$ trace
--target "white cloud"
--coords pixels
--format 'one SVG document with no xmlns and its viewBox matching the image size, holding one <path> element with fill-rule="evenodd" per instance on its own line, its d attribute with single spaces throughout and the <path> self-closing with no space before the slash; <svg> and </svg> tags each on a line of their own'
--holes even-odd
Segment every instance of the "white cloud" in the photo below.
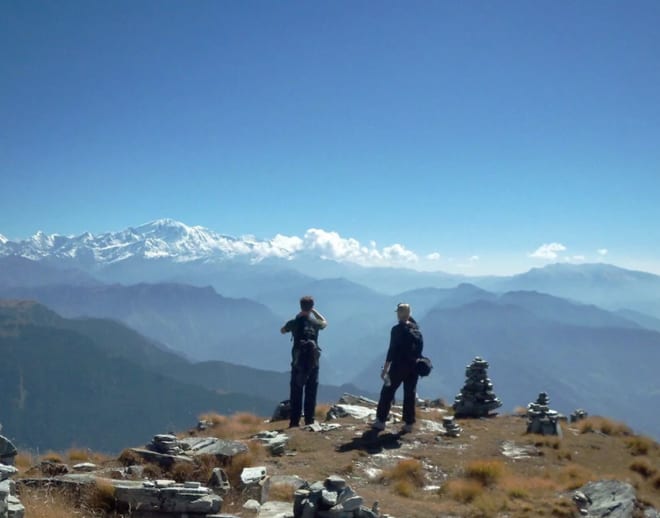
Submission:
<svg viewBox="0 0 660 518">
<path fill-rule="evenodd" d="M 481 258 L 477 255 L 474 255 L 467 259 L 471 262 L 478 262 L 480 259 Z"/>
<path fill-rule="evenodd" d="M 600 256 L 604 256 L 608 254 L 608 249 L 604 248 L 600 248 L 602 249 L 598 249 L 597 252 Z"/>
<path fill-rule="evenodd" d="M 541 259 L 550 260 L 557 259 L 560 252 L 566 251 L 566 247 L 562 244 L 554 242 L 553 243 L 543 244 L 528 256 Z"/>
<path fill-rule="evenodd" d="M 437 252 L 433 252 L 425 256 L 425 259 L 429 261 L 439 261 L 441 258 L 441 254 Z"/>
<path fill-rule="evenodd" d="M 419 261 L 417 254 L 400 244 L 395 244 L 378 249 L 375 242 L 371 241 L 368 246 L 364 246 L 357 240 L 353 238 L 343 238 L 337 232 L 311 228 L 306 232 L 303 239 L 302 250 L 318 252 L 322 258 L 334 260 L 351 262 L 365 266 L 402 266 L 414 264 Z"/>
</svg>

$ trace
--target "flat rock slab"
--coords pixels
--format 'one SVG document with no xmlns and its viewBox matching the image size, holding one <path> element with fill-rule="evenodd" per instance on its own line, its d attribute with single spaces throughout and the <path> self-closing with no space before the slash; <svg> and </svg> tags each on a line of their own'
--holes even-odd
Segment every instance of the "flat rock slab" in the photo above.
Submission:
<svg viewBox="0 0 660 518">
<path fill-rule="evenodd" d="M 634 488 L 630 484 L 613 480 L 606 481 L 590 482 L 579 490 L 590 499 L 591 503 L 585 506 L 587 513 L 585 516 L 592 518 L 598 518 L 602 517 L 613 518 L 632 518 L 635 509 L 636 495 Z"/>
</svg>

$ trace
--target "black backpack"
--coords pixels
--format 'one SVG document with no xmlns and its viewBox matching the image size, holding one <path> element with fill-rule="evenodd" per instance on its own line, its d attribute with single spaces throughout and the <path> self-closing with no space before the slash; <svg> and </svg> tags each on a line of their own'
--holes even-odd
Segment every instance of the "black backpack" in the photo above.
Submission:
<svg viewBox="0 0 660 518">
<path fill-rule="evenodd" d="M 429 375 L 433 367 L 432 363 L 430 359 L 422 355 L 423 347 L 423 336 L 415 322 L 413 325 L 408 324 L 407 327 L 410 338 L 411 350 L 411 355 L 415 360 L 415 373 L 421 377 L 424 377 Z"/>
<path fill-rule="evenodd" d="M 317 329 L 313 322 L 307 317 L 298 317 L 296 320 L 296 328 L 293 334 L 294 343 L 292 367 L 296 369 L 298 372 L 307 373 L 319 366 L 320 349 L 317 343 Z"/>
</svg>

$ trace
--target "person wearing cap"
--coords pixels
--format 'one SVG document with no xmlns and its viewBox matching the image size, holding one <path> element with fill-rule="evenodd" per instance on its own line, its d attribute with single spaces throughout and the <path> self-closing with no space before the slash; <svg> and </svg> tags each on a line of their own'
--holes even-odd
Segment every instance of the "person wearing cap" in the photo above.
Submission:
<svg viewBox="0 0 660 518">
<path fill-rule="evenodd" d="M 412 431 L 415 420 L 415 403 L 418 375 L 415 368 L 417 360 L 421 355 L 423 348 L 423 339 L 417 323 L 412 316 L 410 304 L 400 303 L 396 309 L 398 322 L 391 330 L 390 342 L 385 362 L 380 376 L 384 382 L 380 395 L 377 411 L 376 421 L 372 424 L 372 428 L 379 431 L 384 429 L 396 391 L 402 383 L 404 388 L 403 407 L 403 415 L 404 425 L 401 431 L 407 433 Z"/>
<path fill-rule="evenodd" d="M 314 419 L 319 376 L 318 357 L 320 350 L 318 346 L 318 332 L 327 326 L 327 320 L 314 307 L 314 299 L 310 296 L 303 296 L 300 300 L 300 306 L 301 310 L 294 319 L 288 320 L 280 330 L 283 335 L 291 331 L 293 340 L 292 355 L 292 365 L 290 385 L 290 400 L 291 410 L 289 427 L 294 428 L 299 426 L 300 419 L 303 414 L 303 391 L 304 393 L 304 421 L 306 426 L 314 423 Z M 311 338 L 317 353 L 315 365 L 303 368 L 297 361 L 300 354 L 300 349 L 306 338 Z"/>
</svg>

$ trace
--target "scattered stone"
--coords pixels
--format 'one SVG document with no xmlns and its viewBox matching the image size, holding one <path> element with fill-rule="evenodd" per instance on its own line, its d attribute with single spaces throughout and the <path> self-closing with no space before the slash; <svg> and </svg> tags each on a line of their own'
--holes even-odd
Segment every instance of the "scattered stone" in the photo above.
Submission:
<svg viewBox="0 0 660 518">
<path fill-rule="evenodd" d="M 606 517 L 611 518 L 632 518 L 636 505 L 636 494 L 632 485 L 614 480 L 605 480 L 607 481 L 590 482 L 581 488 L 573 494 L 573 500 L 581 514 L 594 518 Z"/>
<path fill-rule="evenodd" d="M 241 474 L 241 480 L 242 484 L 246 486 L 258 483 L 267 476 L 267 472 L 266 467 L 262 466 L 257 467 L 248 467 L 244 468 Z"/>
<path fill-rule="evenodd" d="M 243 506 L 242 505 L 243 510 L 249 514 L 257 515 L 258 514 L 261 507 L 261 504 L 257 501 L 253 499 L 250 499 L 245 502 Z"/>
<path fill-rule="evenodd" d="M 72 469 L 77 472 L 89 472 L 96 471 L 99 467 L 95 464 L 87 462 L 86 462 L 84 463 L 79 463 L 72 466 Z"/>
<path fill-rule="evenodd" d="M 352 417 L 361 420 L 366 420 L 371 418 L 375 418 L 376 410 L 377 409 L 359 405 L 341 404 L 339 403 L 332 406 L 329 410 L 326 416 L 326 420 L 332 420 L 344 417 Z"/>
<path fill-rule="evenodd" d="M 13 465 L 15 457 L 18 453 L 16 448 L 10 440 L 4 436 L 0 435 L 0 463 L 7 465 Z"/>
<path fill-rule="evenodd" d="M 549 398 L 547 392 L 541 392 L 535 402 L 529 403 L 527 413 L 527 433 L 546 435 L 554 435 L 562 437 L 562 433 L 561 426 L 559 422 L 559 412 L 549 409 Z"/>
<path fill-rule="evenodd" d="M 293 518 L 380 518 L 381 516 L 378 512 L 378 506 L 375 502 L 372 508 L 364 507 L 363 498 L 356 494 L 343 478 L 332 474 L 322 482 L 318 481 L 304 489 L 296 490 L 294 494 Z"/>
<path fill-rule="evenodd" d="M 217 467 L 213 469 L 208 485 L 216 492 L 220 492 L 222 494 L 228 493 L 231 489 L 231 485 L 228 476 L 225 471 L 221 467 Z"/>
<path fill-rule="evenodd" d="M 454 416 L 444 416 L 442 422 L 444 430 L 444 436 L 451 437 L 459 437 L 463 430 L 455 421 Z"/>
<path fill-rule="evenodd" d="M 9 478 L 17 472 L 15 467 L 3 464 L 0 464 L 0 517 L 5 518 L 24 518 L 25 509 L 16 495 L 16 483 Z"/>
<path fill-rule="evenodd" d="M 284 400 L 277 405 L 270 420 L 272 422 L 280 421 L 284 420 L 289 421 L 291 414 L 291 407 L 290 400 Z"/>
<path fill-rule="evenodd" d="M 541 452 L 535 446 L 531 445 L 518 445 L 511 441 L 504 441 L 501 446 L 502 454 L 507 457 L 513 459 L 521 459 L 539 456 Z"/>
<path fill-rule="evenodd" d="M 288 502 L 270 501 L 262 505 L 259 511 L 258 518 L 294 518 L 292 504 Z"/>
<path fill-rule="evenodd" d="M 588 418 L 588 414 L 585 410 L 581 409 L 577 409 L 572 413 L 570 414 L 569 418 L 569 422 L 571 423 L 576 422 L 580 420 Z"/>
<path fill-rule="evenodd" d="M 351 405 L 364 406 L 372 408 L 377 408 L 378 402 L 363 396 L 356 396 L 348 393 L 344 393 L 337 402 L 340 404 L 346 404 Z"/>
<path fill-rule="evenodd" d="M 502 406 L 501 402 L 493 392 L 493 385 L 487 374 L 487 370 L 489 366 L 488 362 L 477 356 L 466 368 L 465 374 L 467 379 L 464 386 L 456 397 L 452 406 L 455 412 L 455 416 L 459 418 L 475 418 L 488 417 L 496 414 L 494 410 Z"/>
<path fill-rule="evenodd" d="M 165 467 L 168 467 L 177 462 L 191 462 L 195 456 L 210 455 L 217 457 L 220 461 L 225 461 L 241 453 L 246 453 L 248 449 L 244 442 L 224 440 L 213 437 L 190 437 L 183 439 L 178 439 L 172 434 L 159 434 L 144 448 L 131 448 L 131 450 L 139 455 L 148 462 L 153 462 Z"/>
<path fill-rule="evenodd" d="M 66 474 L 70 471 L 66 464 L 46 460 L 41 462 L 39 468 L 42 474 L 46 476 L 56 476 Z"/>
<path fill-rule="evenodd" d="M 257 440 L 262 443 L 271 454 L 277 456 L 282 455 L 286 452 L 286 448 L 289 440 L 289 436 L 283 433 L 275 431 L 262 431 L 253 436 L 253 439 Z"/>
</svg>

